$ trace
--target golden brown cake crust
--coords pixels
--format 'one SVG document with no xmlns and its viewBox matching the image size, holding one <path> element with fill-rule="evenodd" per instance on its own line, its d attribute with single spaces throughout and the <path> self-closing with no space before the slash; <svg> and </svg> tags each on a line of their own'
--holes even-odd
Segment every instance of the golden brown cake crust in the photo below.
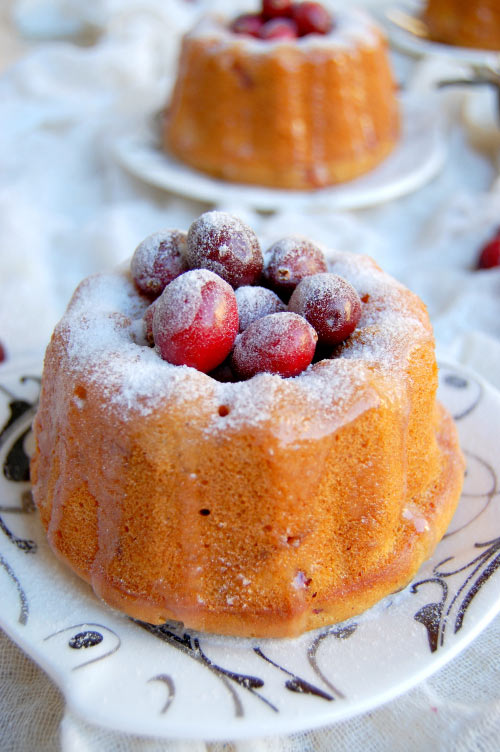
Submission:
<svg viewBox="0 0 500 752">
<path fill-rule="evenodd" d="M 370 19 L 362 12 L 344 9 L 338 12 L 335 29 L 327 36 L 312 35 L 298 40 L 274 42 L 259 40 L 230 33 L 227 21 L 205 18 L 183 41 L 177 78 L 166 121 L 165 142 L 167 150 L 192 167 L 224 180 L 267 186 L 308 190 L 350 180 L 371 170 L 392 151 L 399 137 L 399 115 L 394 83 L 388 60 L 386 41 Z"/>
<path fill-rule="evenodd" d="M 432 332 L 424 304 L 365 257 L 330 252 L 329 268 L 350 280 L 360 294 L 364 307 L 358 328 L 333 359 L 321 361 L 293 379 L 263 373 L 245 382 L 222 384 L 191 368 L 168 365 L 142 341 L 139 323 L 147 303 L 136 291 L 126 272 L 91 277 L 80 285 L 47 350 L 39 411 L 34 424 L 36 448 L 32 463 L 33 493 L 52 547 L 104 600 L 134 617 L 155 623 L 177 618 L 190 628 L 247 636 L 288 636 L 353 616 L 408 582 L 445 532 L 459 498 L 464 467 L 453 422 L 435 400 L 437 373 Z"/>
<path fill-rule="evenodd" d="M 457 46 L 500 51 L 500 3 L 496 0 L 428 0 L 423 15 L 423 19 L 427 27 L 430 38 L 436 41 Z"/>
</svg>

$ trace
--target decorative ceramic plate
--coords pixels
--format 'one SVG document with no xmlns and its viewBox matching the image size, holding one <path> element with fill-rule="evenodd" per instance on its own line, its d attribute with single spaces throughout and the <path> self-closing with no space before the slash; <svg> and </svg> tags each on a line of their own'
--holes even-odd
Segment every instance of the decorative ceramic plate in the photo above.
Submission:
<svg viewBox="0 0 500 752">
<path fill-rule="evenodd" d="M 450 529 L 432 557 L 405 590 L 387 598 L 363 615 L 344 623 L 310 632 L 297 639 L 237 639 L 185 631 L 178 623 L 155 627 L 134 621 L 109 609 L 94 596 L 89 587 L 63 567 L 50 552 L 31 500 L 28 473 L 32 421 L 39 391 L 39 367 L 2 367 L 0 371 L 0 460 L 3 471 L 0 486 L 0 623 L 7 633 L 48 672 L 64 693 L 72 710 L 88 721 L 118 730 L 163 737 L 221 739 L 279 734 L 320 726 L 367 710 L 392 699 L 432 673 L 462 650 L 500 611 L 500 529 L 498 429 L 500 422 L 500 395 L 472 373 L 454 365 L 440 367 L 440 396 L 456 419 L 467 460 L 465 488 Z"/>
<path fill-rule="evenodd" d="M 413 191 L 425 184 L 439 172 L 445 160 L 445 148 L 439 120 L 435 108 L 427 106 L 424 100 L 409 99 L 402 102 L 403 132 L 399 143 L 389 157 L 370 173 L 344 184 L 312 191 L 297 191 L 246 185 L 218 180 L 186 166 L 162 150 L 157 126 L 153 117 L 150 123 L 118 137 L 113 147 L 115 155 L 120 164 L 134 175 L 153 185 L 180 195 L 214 204 L 228 202 L 232 204 L 237 203 L 262 210 L 305 208 L 353 209 L 382 203 Z"/>
<path fill-rule="evenodd" d="M 389 5 L 378 14 L 386 27 L 391 41 L 397 48 L 414 56 L 419 57 L 426 55 L 442 55 L 457 62 L 467 63 L 474 65 L 498 65 L 500 58 L 500 53 L 481 49 L 460 47 L 436 42 L 428 38 L 425 23 L 421 17 L 422 3 L 418 1 L 407 0 L 407 1 Z"/>
</svg>

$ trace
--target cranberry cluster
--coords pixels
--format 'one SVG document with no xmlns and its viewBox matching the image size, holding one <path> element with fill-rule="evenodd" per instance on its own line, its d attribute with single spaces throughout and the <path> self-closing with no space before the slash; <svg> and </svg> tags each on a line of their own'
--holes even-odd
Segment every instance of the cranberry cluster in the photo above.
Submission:
<svg viewBox="0 0 500 752">
<path fill-rule="evenodd" d="M 153 301 L 144 314 L 144 328 L 146 337 L 163 359 L 175 365 L 187 365 L 226 381 L 250 378 L 257 373 L 268 372 L 287 377 L 298 375 L 311 364 L 318 344 L 322 351 L 345 340 L 357 326 L 361 313 L 361 302 L 357 292 L 345 279 L 329 272 L 322 250 L 309 240 L 295 236 L 285 237 L 270 247 L 266 266 L 256 234 L 237 217 L 216 211 L 203 214 L 193 222 L 187 233 L 169 230 L 149 236 L 137 248 L 131 261 L 131 273 L 137 288 Z"/>
<path fill-rule="evenodd" d="M 247 35 L 266 40 L 277 39 L 291 39 L 305 36 L 309 34 L 328 34 L 334 26 L 333 18 L 320 2 L 292 2 L 292 0 L 263 0 L 261 13 L 249 13 L 240 15 L 232 22 L 231 29 L 234 33 Z"/>
</svg>

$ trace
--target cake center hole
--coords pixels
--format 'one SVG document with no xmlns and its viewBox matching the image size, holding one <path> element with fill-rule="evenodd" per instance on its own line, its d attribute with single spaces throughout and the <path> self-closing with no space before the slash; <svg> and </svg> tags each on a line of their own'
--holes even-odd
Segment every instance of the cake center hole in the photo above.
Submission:
<svg viewBox="0 0 500 752">
<path fill-rule="evenodd" d="M 210 514 L 210 510 L 206 508 L 202 508 L 204 509 L 199 510 L 200 515 L 205 516 L 211 515 Z"/>
</svg>

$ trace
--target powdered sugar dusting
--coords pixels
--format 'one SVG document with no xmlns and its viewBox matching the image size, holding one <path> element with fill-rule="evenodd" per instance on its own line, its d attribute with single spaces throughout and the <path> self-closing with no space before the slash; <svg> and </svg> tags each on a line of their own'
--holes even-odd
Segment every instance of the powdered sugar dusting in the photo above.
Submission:
<svg viewBox="0 0 500 752">
<path fill-rule="evenodd" d="M 238 229 L 241 229 L 243 223 L 237 218 L 224 212 L 213 210 L 200 215 L 196 221 L 196 240 L 200 243 L 205 244 L 209 242 L 210 238 L 213 233 L 222 234 L 228 227 L 228 221 Z"/>
<path fill-rule="evenodd" d="M 259 286 L 246 285 L 239 288 L 235 291 L 238 307 L 240 332 L 244 331 L 252 322 L 266 315 L 286 310 L 286 306 L 274 292 L 266 288 Z"/>
<path fill-rule="evenodd" d="M 169 240 L 169 230 L 154 232 L 145 238 L 137 247 L 132 258 L 131 263 L 132 274 L 134 274 L 134 267 L 140 256 L 141 265 L 151 270 L 152 270 L 158 253 L 158 249 L 161 243 Z"/>
<path fill-rule="evenodd" d="M 284 312 L 279 315 L 268 315 L 259 321 L 259 327 L 258 331 L 252 327 L 252 335 L 255 331 L 253 338 L 258 345 L 261 341 L 272 339 L 279 340 L 279 344 L 286 348 L 286 336 L 292 323 L 297 319 L 297 315 L 290 312 Z M 300 316 L 298 318 L 299 323 L 303 321 Z"/>
<path fill-rule="evenodd" d="M 280 312 L 267 315 L 255 321 L 237 338 L 233 353 L 233 365 L 237 373 L 243 378 L 247 378 L 263 371 L 289 376 L 296 375 L 304 370 L 312 361 L 318 337 L 315 331 L 303 317 L 291 312 Z"/>
<path fill-rule="evenodd" d="M 81 283 L 74 295 L 66 313 L 56 329 L 56 334 L 62 337 L 67 357 L 66 367 L 74 374 L 75 381 L 84 380 L 97 385 L 109 404 L 110 409 L 116 408 L 126 421 L 130 415 L 140 413 L 149 414 L 176 392 L 179 399 L 192 400 L 204 392 L 200 385 L 207 377 L 193 369 L 173 366 L 161 360 L 157 353 L 146 344 L 142 335 L 142 316 L 148 305 L 149 301 L 137 292 L 129 274 L 121 269 L 113 273 L 96 275 L 88 278 Z M 189 376 L 186 388 L 182 388 L 185 371 Z"/>
<path fill-rule="evenodd" d="M 290 301 L 290 309 L 299 312 L 306 312 L 309 306 L 330 296 L 334 297 L 344 296 L 344 292 L 346 288 L 346 280 L 338 275 L 330 273 L 320 273 L 304 278 L 295 290 Z"/>
<path fill-rule="evenodd" d="M 383 272 L 367 257 L 342 252 L 328 252 L 330 270 L 351 282 L 365 302 L 358 328 L 341 349 L 341 355 L 312 365 L 297 377 L 284 379 L 278 375 L 265 373 L 237 383 L 220 383 L 190 367 L 169 365 L 139 335 L 141 321 L 149 301 L 137 291 L 127 271 L 121 270 L 91 277 L 81 283 L 56 331 L 63 339 L 67 360 L 64 366 L 73 373 L 75 379 L 86 379 L 97 385 L 108 401 L 110 410 L 117 410 L 122 421 L 153 413 L 168 404 L 180 404 L 193 411 L 204 409 L 212 416 L 204 428 L 209 432 L 235 432 L 264 426 L 284 443 L 322 436 L 380 402 L 380 396 L 373 388 L 373 368 L 385 378 L 388 390 L 404 388 L 409 354 L 417 346 L 432 339 L 432 333 L 423 305 L 405 288 Z M 228 414 L 222 418 L 218 410 L 220 405 L 227 406 Z M 201 279 L 212 273 L 200 270 Z"/>
<path fill-rule="evenodd" d="M 321 248 L 310 240 L 298 235 L 291 235 L 283 238 L 272 245 L 268 251 L 268 259 L 264 274 L 268 281 L 277 288 L 286 290 L 290 293 L 297 284 L 306 276 L 327 271 L 327 266 L 325 258 Z"/>
<path fill-rule="evenodd" d="M 286 255 L 298 255 L 301 253 L 301 249 L 303 245 L 320 247 L 317 243 L 313 243 L 309 238 L 298 234 L 292 234 L 284 237 L 272 245 L 269 251 L 274 251 L 272 250 L 279 246 L 280 253 Z"/>
<path fill-rule="evenodd" d="M 153 316 L 153 333 L 156 337 L 156 330 L 163 325 L 164 320 L 168 320 L 169 333 L 174 334 L 187 330 L 192 324 L 202 304 L 202 291 L 205 285 L 210 282 L 220 283 L 219 278 L 211 271 L 198 269 L 189 271 L 173 280 L 165 289 L 161 296 L 157 299 Z"/>
<path fill-rule="evenodd" d="M 185 259 L 186 233 L 176 230 L 163 230 L 152 234 L 145 238 L 136 249 L 131 259 L 131 273 L 137 285 L 143 292 L 154 295 L 158 295 L 170 281 L 187 269 Z"/>
<path fill-rule="evenodd" d="M 258 239 L 253 230 L 244 223 L 237 217 L 227 213 L 214 211 L 204 213 L 191 224 L 187 237 L 187 261 L 192 269 L 205 268 L 216 273 L 233 287 L 255 283 L 262 273 L 263 257 Z"/>
<path fill-rule="evenodd" d="M 254 37 L 234 34 L 230 29 L 230 20 L 217 15 L 208 15 L 202 18 L 187 36 L 191 38 L 199 38 L 211 40 L 214 50 L 220 53 L 221 48 L 231 46 L 243 46 L 253 54 L 263 54 L 278 47 L 288 49 L 293 46 L 299 49 L 305 49 L 318 52 L 347 49 L 352 50 L 360 45 L 367 46 L 374 46 L 379 43 L 381 32 L 379 28 L 367 13 L 360 9 L 350 8 L 337 8 L 334 14 L 334 25 L 329 34 L 310 34 L 297 39 L 260 40 Z"/>
</svg>

